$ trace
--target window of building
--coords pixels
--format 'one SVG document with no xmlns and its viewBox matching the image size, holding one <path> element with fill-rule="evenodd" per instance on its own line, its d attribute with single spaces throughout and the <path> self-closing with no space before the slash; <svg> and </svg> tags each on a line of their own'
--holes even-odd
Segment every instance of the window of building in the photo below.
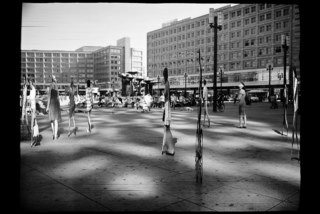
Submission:
<svg viewBox="0 0 320 214">
<path fill-rule="evenodd" d="M 267 24 L 269 25 L 266 25 L 266 31 L 271 31 L 271 24 Z"/>
<path fill-rule="evenodd" d="M 251 13 L 256 12 L 256 6 L 252 6 L 251 9 Z"/>
<path fill-rule="evenodd" d="M 250 13 L 250 8 L 246 8 L 245 7 L 244 12 L 245 15 Z"/>
<path fill-rule="evenodd" d="M 228 24 L 224 24 L 223 29 L 226 30 L 228 29 Z"/>
<path fill-rule="evenodd" d="M 272 17 L 271 13 L 267 13 L 266 16 L 266 20 L 270 20 Z"/>
<path fill-rule="evenodd" d="M 254 45 L 255 45 L 255 39 L 251 39 L 251 46 Z"/>
<path fill-rule="evenodd" d="M 260 4 L 259 6 L 259 10 L 264 10 L 265 8 L 265 4 Z"/>
<path fill-rule="evenodd" d="M 275 18 L 281 17 L 281 10 L 277 10 L 276 12 L 275 10 Z"/>
<path fill-rule="evenodd" d="M 275 25 L 275 30 L 277 30 L 281 29 L 281 22 L 276 22 Z"/>
<path fill-rule="evenodd" d="M 285 8 L 284 10 L 283 8 L 283 16 L 289 15 L 289 8 Z"/>
<path fill-rule="evenodd" d="M 249 24 L 249 19 L 248 18 L 244 20 L 244 24 L 247 25 Z"/>
<path fill-rule="evenodd" d="M 235 12 L 231 12 L 231 18 L 234 18 L 236 14 Z"/>
<path fill-rule="evenodd" d="M 261 33 L 265 31 L 265 26 L 260 26 L 259 29 L 259 33 Z"/>
<path fill-rule="evenodd" d="M 237 33 L 237 37 L 241 37 L 241 31 L 238 31 Z"/>
<path fill-rule="evenodd" d="M 251 23 L 255 23 L 256 21 L 256 17 L 251 17 Z"/>
<path fill-rule="evenodd" d="M 249 35 L 249 29 L 246 29 L 244 32 L 245 37 L 246 36 Z"/>
<path fill-rule="evenodd" d="M 271 41 L 271 35 L 269 35 L 265 37 L 266 41 L 266 43 L 272 42 Z"/>
<path fill-rule="evenodd" d="M 256 34 L 256 28 L 252 28 L 251 31 L 252 36 L 254 34 Z"/>
<path fill-rule="evenodd" d="M 288 28 L 289 26 L 289 21 L 287 20 L 285 21 L 283 21 L 283 28 Z"/>
<path fill-rule="evenodd" d="M 241 16 L 241 10 L 238 10 L 237 12 L 237 16 Z"/>
<path fill-rule="evenodd" d="M 277 53 L 281 53 L 281 46 L 275 46 L 274 49 L 275 51 L 273 52 Z"/>
<path fill-rule="evenodd" d="M 224 20 L 227 20 L 228 18 L 228 14 L 226 14 L 228 13 L 224 14 Z"/>
<path fill-rule="evenodd" d="M 259 20 L 260 22 L 265 20 L 265 14 L 263 14 L 259 16 Z"/>
<path fill-rule="evenodd" d="M 235 27 L 235 22 L 232 22 L 231 25 L 231 29 Z"/>
<path fill-rule="evenodd" d="M 241 20 L 240 20 L 238 21 L 237 22 L 237 27 L 241 27 Z"/>
<path fill-rule="evenodd" d="M 264 37 L 259 37 L 258 39 L 258 43 L 261 44 L 265 43 L 264 42 Z"/>
</svg>

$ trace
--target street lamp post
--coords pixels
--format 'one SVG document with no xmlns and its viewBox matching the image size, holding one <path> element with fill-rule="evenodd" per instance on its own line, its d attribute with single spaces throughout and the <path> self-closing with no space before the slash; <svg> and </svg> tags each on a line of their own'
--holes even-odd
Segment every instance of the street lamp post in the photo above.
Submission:
<svg viewBox="0 0 320 214">
<path fill-rule="evenodd" d="M 286 72 L 287 56 L 287 52 L 289 48 L 289 36 L 283 35 L 281 35 L 281 42 L 284 53 L 284 57 L 283 61 L 284 65 L 284 75 L 283 88 L 284 92 L 283 103 L 284 110 L 283 123 L 282 134 L 283 136 L 283 132 L 284 126 L 286 126 L 287 132 L 287 136 L 288 134 L 288 129 L 287 114 L 287 110 L 288 98 L 287 94 L 286 77 Z"/>
<path fill-rule="evenodd" d="M 271 70 L 273 70 L 273 66 L 272 63 L 268 63 L 267 65 L 267 69 L 269 72 L 269 98 L 271 95 Z"/>
<path fill-rule="evenodd" d="M 217 112 L 217 70 L 217 32 L 218 28 L 220 31 L 222 28 L 222 14 L 223 13 L 219 12 L 216 14 L 214 14 L 214 9 L 212 8 L 210 8 L 209 19 L 210 28 L 213 28 L 214 30 L 214 62 L 213 85 L 213 112 Z"/>
<path fill-rule="evenodd" d="M 160 81 L 160 76 L 158 74 L 157 78 L 158 82 L 157 81 L 158 85 L 158 87 L 159 97 L 160 95 L 159 85 Z"/>
<path fill-rule="evenodd" d="M 185 79 L 185 99 L 187 96 L 186 87 L 187 83 L 187 79 L 188 75 L 185 71 L 184 75 Z"/>
</svg>

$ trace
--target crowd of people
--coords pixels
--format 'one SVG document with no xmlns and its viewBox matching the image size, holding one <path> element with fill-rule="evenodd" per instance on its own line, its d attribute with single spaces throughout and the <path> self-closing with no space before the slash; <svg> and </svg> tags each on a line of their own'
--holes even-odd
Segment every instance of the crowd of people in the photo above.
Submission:
<svg viewBox="0 0 320 214">
<path fill-rule="evenodd" d="M 161 154 L 171 155 L 175 155 L 175 145 L 171 131 L 171 110 L 178 106 L 182 107 L 194 105 L 200 101 L 204 106 L 204 113 L 203 126 L 207 120 L 208 127 L 210 127 L 210 119 L 208 111 L 208 90 L 206 84 L 206 80 L 203 81 L 203 92 L 197 100 L 194 96 L 185 98 L 182 94 L 170 93 L 170 87 L 168 79 L 168 71 L 166 67 L 163 71 L 164 83 L 164 90 L 160 97 L 152 96 L 149 94 L 144 94 L 124 97 L 115 92 L 100 96 L 99 94 L 95 95 L 93 93 L 91 80 L 87 80 L 87 85 L 84 96 L 79 94 L 78 88 L 74 83 L 72 79 L 69 87 L 64 95 L 60 97 L 56 77 L 52 75 L 52 82 L 47 92 L 47 96 L 40 97 L 37 93 L 32 80 L 28 80 L 24 76 L 24 81 L 21 98 L 21 122 L 25 124 L 31 137 L 31 146 L 40 145 L 39 138 L 39 130 L 37 120 L 37 114 L 48 114 L 48 119 L 51 125 L 52 133 L 52 140 L 56 140 L 60 138 L 59 127 L 59 122 L 61 122 L 61 117 L 62 105 L 68 112 L 69 126 L 68 138 L 73 134 L 76 136 L 77 129 L 75 116 L 76 106 L 83 107 L 87 117 L 87 132 L 91 133 L 93 126 L 91 122 L 91 112 L 95 103 L 98 107 L 109 106 L 113 108 L 118 107 L 129 107 L 142 110 L 142 112 L 149 111 L 153 108 L 161 108 L 163 112 L 162 120 L 164 127 L 164 132 Z M 239 128 L 246 128 L 245 99 L 246 95 L 244 83 L 241 82 L 239 86 L 238 98 L 239 102 Z M 220 94 L 218 102 L 224 102 L 224 95 Z M 28 114 L 31 114 L 31 123 L 29 127 Z M 26 95 L 28 89 L 27 82 L 29 82 L 29 96 Z M 70 125 L 73 121 L 73 126 Z"/>
</svg>

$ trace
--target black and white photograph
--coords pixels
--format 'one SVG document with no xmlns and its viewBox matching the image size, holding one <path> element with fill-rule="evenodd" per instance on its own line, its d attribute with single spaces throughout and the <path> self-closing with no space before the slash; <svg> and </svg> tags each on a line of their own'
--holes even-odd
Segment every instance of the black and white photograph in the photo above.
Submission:
<svg viewBox="0 0 320 214">
<path fill-rule="evenodd" d="M 21 212 L 111 212 L 127 211 L 170 212 L 246 212 L 301 211 L 301 168 L 303 160 L 300 152 L 303 84 L 301 73 L 306 72 L 301 65 L 301 42 L 300 5 L 292 3 L 191 3 L 87 2 L 22 2 L 21 8 L 20 75 L 20 89 L 19 184 L 19 203 Z"/>
</svg>

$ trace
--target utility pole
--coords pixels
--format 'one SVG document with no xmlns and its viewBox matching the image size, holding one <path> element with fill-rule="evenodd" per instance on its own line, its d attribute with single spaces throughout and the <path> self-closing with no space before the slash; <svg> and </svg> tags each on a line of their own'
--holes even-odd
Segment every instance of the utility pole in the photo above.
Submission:
<svg viewBox="0 0 320 214">
<path fill-rule="evenodd" d="M 284 60 L 283 58 L 284 66 L 284 75 L 283 88 L 284 92 L 283 103 L 284 112 L 283 117 L 283 121 L 282 136 L 283 134 L 283 130 L 286 125 L 287 133 L 288 136 L 288 128 L 287 115 L 287 111 L 288 99 L 286 81 L 286 76 L 287 52 L 289 48 L 289 40 L 290 40 L 289 36 L 283 35 L 281 35 L 281 42 L 284 53 Z"/>
<path fill-rule="evenodd" d="M 209 19 L 210 28 L 213 28 L 214 30 L 214 56 L 213 75 L 213 112 L 217 112 L 217 70 L 217 32 L 218 30 L 222 30 L 222 13 L 220 12 L 214 14 L 214 8 L 210 8 Z"/>
</svg>

